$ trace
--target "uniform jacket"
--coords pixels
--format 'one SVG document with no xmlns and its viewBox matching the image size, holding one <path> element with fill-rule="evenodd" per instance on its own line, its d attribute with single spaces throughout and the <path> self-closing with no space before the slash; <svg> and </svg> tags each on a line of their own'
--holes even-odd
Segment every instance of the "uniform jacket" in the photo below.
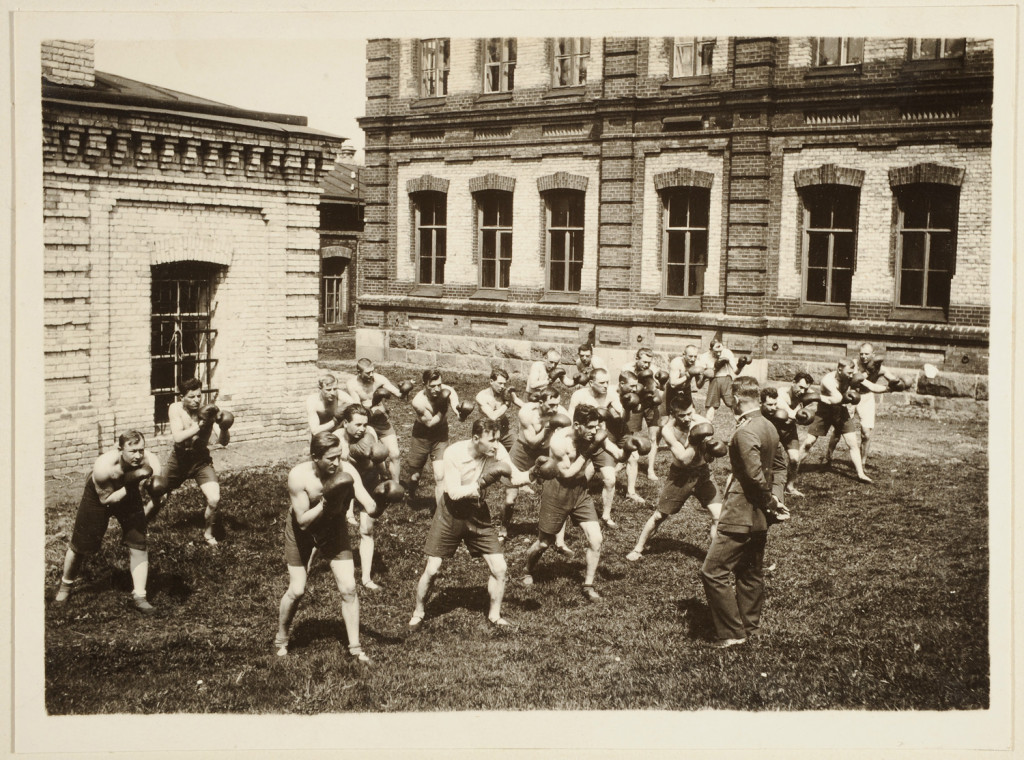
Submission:
<svg viewBox="0 0 1024 760">
<path fill-rule="evenodd" d="M 755 410 L 739 424 L 729 444 L 729 453 L 732 471 L 724 499 L 719 524 L 719 531 L 740 533 L 766 531 L 768 526 L 765 508 L 770 504 L 773 493 L 782 502 L 787 475 L 787 456 L 780 443 L 778 433 L 772 423 Z"/>
</svg>

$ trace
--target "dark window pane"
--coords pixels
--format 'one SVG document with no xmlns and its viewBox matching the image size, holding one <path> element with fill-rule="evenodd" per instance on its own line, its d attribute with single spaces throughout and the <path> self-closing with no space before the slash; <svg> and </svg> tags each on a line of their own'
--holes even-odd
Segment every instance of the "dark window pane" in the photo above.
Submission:
<svg viewBox="0 0 1024 760">
<path fill-rule="evenodd" d="M 481 203 L 483 222 L 484 226 L 495 226 L 498 221 L 498 205 L 493 196 L 484 196 Z"/>
<path fill-rule="evenodd" d="M 432 281 L 431 277 L 433 269 L 432 260 L 429 256 L 424 255 L 420 257 L 419 278 L 419 282 L 425 284 L 430 284 Z"/>
<path fill-rule="evenodd" d="M 863 54 L 864 38 L 848 38 L 847 42 L 848 46 L 847 58 L 845 62 L 849 64 L 857 64 L 863 62 Z"/>
<path fill-rule="evenodd" d="M 902 251 L 901 266 L 903 270 L 921 270 L 924 266 L 924 249 L 925 233 L 921 232 L 902 232 Z"/>
<path fill-rule="evenodd" d="M 551 227 L 564 227 L 568 226 L 569 214 L 567 201 L 564 196 L 557 196 L 551 200 Z"/>
<path fill-rule="evenodd" d="M 428 258 L 432 257 L 434 253 L 433 244 L 433 229 L 421 229 L 419 232 L 419 253 L 422 258 Z"/>
<path fill-rule="evenodd" d="M 550 258 L 552 262 L 564 262 L 566 257 L 565 244 L 565 233 L 558 231 L 553 231 L 550 235 Z"/>
<path fill-rule="evenodd" d="M 435 237 L 435 243 L 436 247 L 435 252 L 435 256 L 443 258 L 446 254 L 446 229 L 434 229 Z"/>
<path fill-rule="evenodd" d="M 557 261 L 552 261 L 550 268 L 550 282 L 549 286 L 551 290 L 561 291 L 565 289 L 565 266 L 563 262 Z"/>
<path fill-rule="evenodd" d="M 481 287 L 490 288 L 496 287 L 496 267 L 494 259 L 483 259 L 481 269 Z"/>
<path fill-rule="evenodd" d="M 819 50 L 818 61 L 819 65 L 835 65 L 840 63 L 840 38 L 819 38 Z"/>
<path fill-rule="evenodd" d="M 573 262 L 581 265 L 583 260 L 583 235 L 581 231 L 574 231 L 570 233 L 570 257 Z"/>
<path fill-rule="evenodd" d="M 440 256 L 435 259 L 435 277 L 434 284 L 443 284 L 445 280 L 445 267 L 446 259 L 442 256 Z"/>
<path fill-rule="evenodd" d="M 954 259 L 953 240 L 951 233 L 936 232 L 931 234 L 929 256 L 929 269 L 933 271 L 952 272 Z"/>
<path fill-rule="evenodd" d="M 695 230 L 690 233 L 690 264 L 698 264 L 702 265 L 707 263 L 707 258 L 708 236 L 706 231 L 702 230 Z"/>
<path fill-rule="evenodd" d="M 446 225 L 446 196 L 441 193 L 433 193 L 434 219 L 434 225 Z"/>
<path fill-rule="evenodd" d="M 690 266 L 690 276 L 688 282 L 688 295 L 695 296 L 703 293 L 705 267 L 702 265 Z"/>
<path fill-rule="evenodd" d="M 503 232 L 500 236 L 500 255 L 503 260 L 510 261 L 512 254 L 512 234 L 509 232 Z"/>
<path fill-rule="evenodd" d="M 908 306 L 919 306 L 923 305 L 923 273 L 920 271 L 912 271 L 904 270 L 901 274 L 900 304 Z"/>
<path fill-rule="evenodd" d="M 709 191 L 699 188 L 693 188 L 690 192 L 690 226 L 695 227 L 707 227 L 709 222 L 710 199 L 710 195 Z"/>
<path fill-rule="evenodd" d="M 960 38 L 956 39 L 945 39 L 945 55 L 948 57 L 956 57 L 963 56 L 965 51 L 965 38 Z"/>
<path fill-rule="evenodd" d="M 934 190 L 931 194 L 931 212 L 928 220 L 930 228 L 953 229 L 956 225 L 956 221 L 958 201 L 955 189 L 941 186 L 934 186 Z"/>
<path fill-rule="evenodd" d="M 500 68 L 496 65 L 486 67 L 485 80 L 485 92 L 497 92 L 500 88 L 499 84 Z"/>
<path fill-rule="evenodd" d="M 678 192 L 673 192 L 668 195 L 666 199 L 668 210 L 668 227 L 673 228 L 685 226 L 687 225 L 688 218 L 687 214 L 688 210 L 685 194 Z"/>
<path fill-rule="evenodd" d="M 806 300 L 812 302 L 818 302 L 822 303 L 826 301 L 826 270 L 822 268 L 809 268 L 807 274 L 807 291 Z"/>
<path fill-rule="evenodd" d="M 496 232 L 493 230 L 484 230 L 482 233 L 481 244 L 481 256 L 483 260 L 494 259 L 496 255 L 496 245 L 495 238 Z"/>
<path fill-rule="evenodd" d="M 814 268 L 828 267 L 828 243 L 829 237 L 828 233 L 808 232 L 808 266 Z"/>
<path fill-rule="evenodd" d="M 805 193 L 804 203 L 806 208 L 809 213 L 809 220 L 808 227 L 816 229 L 827 229 L 832 227 L 832 205 L 830 201 L 820 190 L 813 189 Z"/>
<path fill-rule="evenodd" d="M 515 64 L 510 62 L 506 69 L 506 90 L 510 91 L 514 89 L 514 84 Z"/>
<path fill-rule="evenodd" d="M 569 225 L 575 227 L 582 227 L 584 222 L 584 197 L 583 193 L 572 193 L 569 197 Z"/>
<path fill-rule="evenodd" d="M 581 281 L 582 261 L 578 259 L 574 259 L 569 269 L 569 279 L 568 290 L 574 292 L 579 292 L 581 289 Z"/>
<path fill-rule="evenodd" d="M 486 42 L 486 60 L 489 62 L 501 61 L 501 38 L 489 38 Z"/>
<path fill-rule="evenodd" d="M 685 233 L 681 232 L 668 232 L 668 244 L 667 261 L 668 265 L 685 263 Z"/>
<path fill-rule="evenodd" d="M 859 193 L 853 188 L 837 188 L 833 200 L 834 207 L 833 228 L 852 230 L 856 228 L 858 208 L 858 199 Z"/>
<path fill-rule="evenodd" d="M 849 303 L 851 295 L 852 277 L 852 272 L 848 269 L 833 269 L 832 274 L 832 286 L 831 303 Z"/>
<path fill-rule="evenodd" d="M 947 273 L 941 272 L 930 272 L 928 278 L 927 306 L 946 308 L 949 304 L 950 288 L 951 278 Z"/>
<path fill-rule="evenodd" d="M 941 41 L 939 38 L 922 38 L 920 41 L 920 57 L 927 59 L 937 58 Z"/>
<path fill-rule="evenodd" d="M 928 203 L 925 195 L 918 191 L 912 191 L 906 190 L 899 195 L 900 207 L 904 213 L 903 224 L 904 229 L 922 229 L 926 227 L 928 222 Z"/>
<path fill-rule="evenodd" d="M 503 258 L 500 262 L 499 268 L 500 274 L 500 280 L 497 287 L 506 288 L 510 287 L 510 265 L 511 263 L 510 258 Z"/>
<path fill-rule="evenodd" d="M 683 265 L 670 263 L 667 267 L 666 274 L 666 294 L 670 296 L 681 296 L 685 294 L 684 282 L 685 268 Z"/>
<path fill-rule="evenodd" d="M 510 193 L 501 193 L 498 197 L 498 224 L 501 226 L 510 227 L 512 224 L 512 197 Z"/>
<path fill-rule="evenodd" d="M 852 269 L 854 256 L 854 237 L 852 233 L 847 233 L 837 232 L 833 234 L 833 267 L 848 269 Z"/>
<path fill-rule="evenodd" d="M 511 62 L 515 61 L 517 57 L 517 38 L 511 38 L 507 40 L 507 49 L 508 51 L 507 60 Z"/>
</svg>

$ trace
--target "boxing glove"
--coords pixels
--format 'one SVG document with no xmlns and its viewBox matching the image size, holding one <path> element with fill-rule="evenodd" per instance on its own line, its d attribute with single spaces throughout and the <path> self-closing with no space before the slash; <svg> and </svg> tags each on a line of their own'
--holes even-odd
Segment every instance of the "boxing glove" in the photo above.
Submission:
<svg viewBox="0 0 1024 760">
<path fill-rule="evenodd" d="M 640 396 L 643 407 L 650 408 L 656 407 L 661 404 L 663 398 L 663 394 L 660 390 L 654 389 L 641 392 Z"/>
<path fill-rule="evenodd" d="M 234 415 L 229 411 L 223 410 L 216 416 L 216 421 L 221 430 L 225 431 L 230 429 L 234 422 Z"/>
<path fill-rule="evenodd" d="M 550 382 L 554 382 L 563 379 L 566 373 L 565 369 L 561 367 L 556 367 L 548 372 L 548 377 Z"/>
<path fill-rule="evenodd" d="M 748 365 L 752 363 L 752 359 L 748 356 L 741 356 L 737 362 L 737 373 L 741 373 L 744 368 Z"/>
<path fill-rule="evenodd" d="M 534 476 L 540 480 L 546 480 L 556 478 L 559 473 L 556 461 L 550 457 L 545 455 L 538 456 L 533 467 Z"/>
<path fill-rule="evenodd" d="M 820 392 L 815 388 L 808 388 L 799 399 L 800 403 L 805 404 L 815 403 L 820 401 Z"/>
<path fill-rule="evenodd" d="M 199 409 L 198 413 L 198 417 L 201 425 L 208 425 L 214 422 L 219 413 L 219 408 L 213 404 L 206 404 Z"/>
<path fill-rule="evenodd" d="M 794 419 L 797 424 L 805 426 L 810 424 L 813 419 L 813 414 L 807 409 L 800 409 L 795 414 Z"/>
<path fill-rule="evenodd" d="M 375 406 L 379 404 L 383 401 L 391 397 L 393 395 L 388 390 L 383 387 L 379 387 L 372 393 L 372 398 L 371 405 Z"/>
<path fill-rule="evenodd" d="M 377 441 L 372 446 L 369 453 L 369 459 L 375 463 L 380 463 L 386 461 L 389 455 L 388 448 L 384 443 Z"/>
<path fill-rule="evenodd" d="M 712 424 L 707 422 L 702 422 L 693 426 L 689 432 L 689 441 L 692 447 L 699 444 L 714 434 L 714 429 Z"/>
<path fill-rule="evenodd" d="M 855 405 L 859 403 L 861 395 L 855 388 L 849 388 L 843 395 L 843 402 L 848 404 Z"/>
<path fill-rule="evenodd" d="M 460 402 L 457 409 L 459 420 L 464 421 L 471 415 L 475 408 L 475 403 L 469 400 Z"/>
<path fill-rule="evenodd" d="M 371 426 L 378 427 L 384 427 L 388 422 L 387 414 L 381 409 L 375 408 L 368 414 L 368 421 Z"/>
<path fill-rule="evenodd" d="M 559 412 L 553 415 L 548 423 L 550 427 L 554 429 L 572 426 L 572 420 L 566 415 Z"/>
<path fill-rule="evenodd" d="M 728 447 L 724 442 L 716 440 L 707 440 L 704 445 L 705 458 L 720 458 L 724 456 L 728 453 Z"/>
<path fill-rule="evenodd" d="M 153 469 L 147 464 L 143 463 L 142 465 L 126 472 L 123 479 L 124 485 L 126 489 L 139 484 L 153 476 Z"/>
<path fill-rule="evenodd" d="M 505 461 L 492 460 L 485 465 L 481 474 L 477 481 L 478 487 L 481 492 L 491 485 L 497 482 L 503 477 L 511 477 L 511 465 Z"/>
<path fill-rule="evenodd" d="M 323 492 L 324 511 L 330 514 L 347 509 L 347 502 L 352 492 L 353 478 L 349 473 L 339 470 L 324 483 Z"/>
<path fill-rule="evenodd" d="M 902 379 L 898 377 L 888 383 L 888 390 L 891 392 L 901 392 L 907 389 L 906 383 Z"/>
<path fill-rule="evenodd" d="M 378 504 L 378 514 L 380 511 L 380 505 L 381 501 L 388 503 L 396 503 L 402 500 L 405 495 L 405 489 L 398 481 L 392 480 L 386 480 L 377 485 L 373 490 L 373 495 Z"/>
<path fill-rule="evenodd" d="M 574 386 L 582 386 L 588 382 L 588 378 L 586 375 L 577 372 L 573 378 L 573 382 Z"/>
<path fill-rule="evenodd" d="M 668 381 L 670 376 L 669 373 L 663 370 L 658 370 L 655 374 L 655 379 L 658 385 L 663 387 Z"/>
<path fill-rule="evenodd" d="M 642 401 L 641 396 L 634 392 L 630 392 L 623 397 L 622 401 L 624 408 L 632 412 L 640 411 L 642 408 Z"/>
<path fill-rule="evenodd" d="M 403 399 L 407 398 L 409 394 L 413 389 L 415 385 L 414 381 L 406 379 L 400 382 L 398 386 L 400 394 Z"/>
</svg>

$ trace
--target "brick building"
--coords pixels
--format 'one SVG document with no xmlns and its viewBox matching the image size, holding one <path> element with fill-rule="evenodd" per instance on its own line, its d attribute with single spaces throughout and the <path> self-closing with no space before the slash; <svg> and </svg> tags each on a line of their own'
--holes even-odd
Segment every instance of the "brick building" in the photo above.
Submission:
<svg viewBox="0 0 1024 760">
<path fill-rule="evenodd" d="M 516 371 L 551 344 L 570 348 L 591 337 L 600 353 L 623 360 L 643 345 L 669 355 L 722 331 L 727 345 L 753 358 L 756 373 L 780 379 L 798 366 L 817 370 L 869 339 L 893 366 L 937 365 L 963 395 L 985 395 L 988 345 L 991 212 L 992 41 L 979 39 L 719 38 L 375 39 L 367 43 L 366 204 L 357 337 L 359 354 L 467 369 L 498 362 Z"/>
<path fill-rule="evenodd" d="M 350 344 L 353 340 L 351 332 L 355 317 L 356 297 L 356 283 L 360 245 L 363 235 L 363 220 L 364 190 L 362 180 L 363 166 L 350 162 L 354 150 L 343 151 L 332 170 L 325 175 L 321 183 L 322 189 L 319 206 L 320 220 L 320 331 L 318 343 L 322 359 L 341 343 Z"/>
<path fill-rule="evenodd" d="M 317 357 L 320 184 L 343 140 L 307 127 L 305 118 L 248 111 L 95 71 L 92 42 L 43 43 L 44 299 L 45 336 L 46 472 L 53 474 L 83 469 L 126 428 L 137 427 L 160 441 L 177 380 L 198 374 L 207 392 L 237 413 L 236 437 L 278 439 L 302 435 L 304 421 L 296 410 L 296 397 L 313 382 Z"/>
</svg>

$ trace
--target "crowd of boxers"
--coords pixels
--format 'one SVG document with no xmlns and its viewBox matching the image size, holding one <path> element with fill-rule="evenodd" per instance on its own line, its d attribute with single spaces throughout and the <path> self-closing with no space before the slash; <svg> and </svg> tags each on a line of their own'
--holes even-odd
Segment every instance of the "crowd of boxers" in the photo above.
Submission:
<svg viewBox="0 0 1024 760">
<path fill-rule="evenodd" d="M 522 392 L 512 386 L 508 372 L 496 367 L 473 401 L 462 399 L 437 368 L 422 372 L 422 389 L 409 379 L 395 385 L 364 358 L 344 385 L 327 373 L 304 403 L 310 434 L 309 459 L 291 469 L 287 483 L 290 505 L 283 538 L 290 583 L 281 600 L 274 650 L 283 657 L 311 565 L 319 557 L 328 562 L 338 586 L 351 657 L 370 663 L 359 642 L 359 602 L 348 526 L 358 528 L 361 583 L 367 590 L 380 588 L 373 579 L 374 524 L 389 505 L 414 498 L 423 468 L 431 461 L 434 483 L 433 514 L 425 542 L 426 565 L 417 585 L 409 630 L 420 630 L 426 616 L 426 603 L 443 560 L 454 556 L 461 544 L 488 565 L 489 622 L 499 629 L 511 625 L 500 613 L 508 572 L 503 549 L 522 490 L 541 493 L 536 538 L 527 551 L 522 583 L 532 587 L 537 566 L 548 547 L 571 557 L 564 531 L 571 520 L 585 536 L 584 599 L 601 600 L 595 581 L 605 529 L 617 527 L 612 511 L 618 473 L 626 472 L 626 499 L 641 505 L 646 501 L 635 491 L 643 458 L 649 481 L 663 481 L 657 502 L 626 559 L 639 562 L 653 533 L 693 495 L 710 514 L 713 548 L 729 494 L 750 491 L 745 478 L 755 477 L 766 497 L 753 511 L 755 529 L 789 519 L 786 497 L 802 496 L 797 487 L 800 466 L 818 438 L 832 432 L 825 457 L 829 464 L 839 440 L 846 441 L 858 480 L 872 482 L 863 470 L 875 416 L 875 394 L 905 387 L 865 343 L 856 359 L 843 359 L 814 386 L 811 375 L 799 371 L 789 385 L 760 387 L 752 376 L 741 374 L 749 359 L 737 356 L 716 337 L 703 355 L 693 344 L 660 368 L 651 349 L 643 348 L 617 374 L 613 389 L 609 369 L 588 344 L 579 346 L 574 364 L 565 365 L 556 349 L 531 366 Z M 87 555 L 97 552 L 112 516 L 118 521 L 129 552 L 133 607 L 146 614 L 155 610 L 146 597 L 148 567 L 147 530 L 167 496 L 188 479 L 195 479 L 206 501 L 203 540 L 215 547 L 220 488 L 209 450 L 212 443 L 229 444 L 233 414 L 204 401 L 199 380 L 183 381 L 179 400 L 168 408 L 173 447 L 164 466 L 146 447 L 144 434 L 133 430 L 120 435 L 117 448 L 98 457 L 85 486 L 54 602 L 65 603 Z M 763 539 L 757 557 L 741 556 L 746 549 L 736 543 L 736 556 L 711 573 L 707 561 L 701 572 L 719 636 L 713 646 L 742 644 L 759 617 Z M 716 600 L 729 590 L 728 573 L 734 573 L 740 607 L 735 632 L 717 626 Z M 415 418 L 404 454 L 385 403 L 396 398 L 410 403 Z M 737 430 L 729 444 L 715 438 L 714 417 L 723 403 L 737 415 Z M 463 421 L 478 412 L 468 439 L 449 442 L 449 414 Z M 733 471 L 720 489 L 708 465 L 729 455 Z M 758 448 L 756 434 L 769 450 L 760 465 L 742 446 Z M 670 467 L 659 476 L 655 463 L 660 447 L 668 450 Z M 704 415 L 696 413 L 693 392 L 706 387 Z M 505 492 L 493 511 L 485 497 L 491 487 Z M 759 421 L 743 434 L 754 443 L 741 443 L 739 431 L 755 416 Z M 599 509 L 588 487 L 594 478 L 600 483 Z M 745 537 L 729 531 L 733 543 Z M 562 390 L 571 393 L 563 406 Z"/>
</svg>

